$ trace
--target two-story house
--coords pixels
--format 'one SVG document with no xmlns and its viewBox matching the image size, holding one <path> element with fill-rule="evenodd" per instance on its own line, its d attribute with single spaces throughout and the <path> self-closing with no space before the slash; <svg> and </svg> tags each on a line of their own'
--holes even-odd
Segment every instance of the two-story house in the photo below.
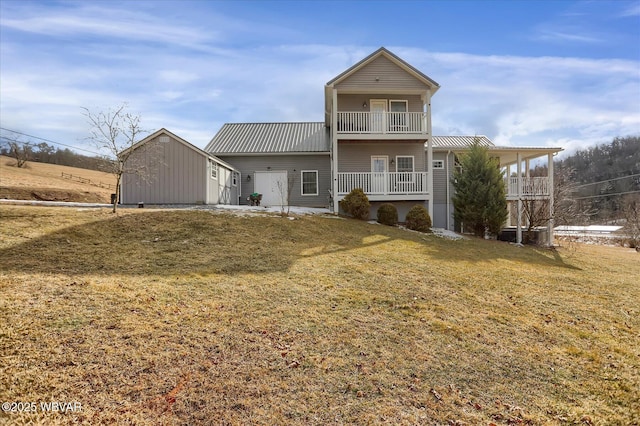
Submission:
<svg viewBox="0 0 640 426">
<path fill-rule="evenodd" d="M 461 225 L 454 223 L 452 199 L 454 192 L 452 177 L 460 154 L 465 152 L 476 136 L 432 136 L 431 99 L 441 87 L 435 81 L 384 48 L 381 48 L 325 84 L 324 122 L 226 123 L 202 151 L 164 128 L 139 143 L 135 149 L 157 143 L 162 155 L 150 157 L 147 149 L 132 157 L 145 164 L 159 177 L 142 184 L 135 176 L 123 175 L 123 203 L 145 202 L 158 204 L 215 203 L 247 204 L 250 194 L 259 193 L 265 206 L 284 205 L 324 207 L 339 213 L 339 202 L 354 188 L 362 188 L 371 202 L 370 217 L 375 218 L 378 207 L 388 201 L 397 207 L 401 222 L 412 205 L 421 204 L 428 209 L 435 227 L 453 230 Z M 517 241 L 522 241 L 520 225 L 525 225 L 524 202 L 533 199 L 548 200 L 549 218 L 553 210 L 553 156 L 560 148 L 532 147 L 496 147 L 487 137 L 479 136 L 478 140 L 496 157 L 505 173 L 507 200 L 512 211 L 508 225 L 516 225 Z M 547 162 L 549 173 L 547 177 L 529 177 L 531 160 Z M 552 221 L 548 221 L 549 242 L 552 242 Z"/>
<path fill-rule="evenodd" d="M 451 179 L 458 155 L 466 151 L 474 136 L 432 136 L 431 99 L 440 88 L 439 84 L 385 48 L 380 48 L 330 81 L 325 85 L 324 121 L 301 123 L 226 123 L 204 149 L 239 169 L 243 181 L 241 203 L 253 192 L 263 194 L 263 205 L 329 206 L 334 212 L 339 212 L 339 201 L 354 188 L 362 188 L 371 202 L 371 218 L 375 217 L 378 205 L 391 201 L 398 209 L 401 222 L 412 205 L 421 204 L 426 206 L 436 227 L 454 229 Z M 480 142 L 489 148 L 492 155 L 498 157 L 507 177 L 508 201 L 513 204 L 514 216 L 523 223 L 522 201 L 531 198 L 553 198 L 551 177 L 528 178 L 529 160 L 541 157 L 548 162 L 552 177 L 552 157 L 560 148 L 530 148 L 496 147 L 487 137 L 479 136 Z"/>
</svg>

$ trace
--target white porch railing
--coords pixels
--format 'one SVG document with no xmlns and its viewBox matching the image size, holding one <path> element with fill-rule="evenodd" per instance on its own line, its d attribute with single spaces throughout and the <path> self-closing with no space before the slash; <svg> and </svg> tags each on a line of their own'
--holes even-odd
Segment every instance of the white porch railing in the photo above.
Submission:
<svg viewBox="0 0 640 426">
<path fill-rule="evenodd" d="M 518 180 L 522 179 L 522 196 L 526 197 L 531 196 L 550 196 L 549 185 L 549 177 L 509 177 L 507 180 L 507 197 L 518 197 Z"/>
<path fill-rule="evenodd" d="M 355 188 L 360 188 L 368 195 L 398 195 L 421 194 L 427 194 L 427 172 L 351 172 L 349 173 L 338 173 L 338 195 L 345 195 Z"/>
<path fill-rule="evenodd" d="M 427 128 L 426 123 L 426 113 L 422 112 L 337 112 L 337 132 L 343 134 L 343 133 L 376 134 L 396 134 L 419 133 L 426 133 Z"/>
</svg>

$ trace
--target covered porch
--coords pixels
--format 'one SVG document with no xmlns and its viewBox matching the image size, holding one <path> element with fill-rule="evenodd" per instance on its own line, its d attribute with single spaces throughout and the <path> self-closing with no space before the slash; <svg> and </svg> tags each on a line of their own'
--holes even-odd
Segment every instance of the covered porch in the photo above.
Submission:
<svg viewBox="0 0 640 426">
<path fill-rule="evenodd" d="M 546 232 L 546 238 L 548 245 L 553 246 L 554 208 L 554 169 L 553 158 L 562 148 L 515 147 L 496 147 L 489 150 L 491 155 L 499 158 L 501 167 L 504 172 L 506 195 L 510 210 L 515 206 L 515 216 L 510 214 L 507 226 L 515 230 L 515 243 L 523 243 L 523 227 L 528 226 L 524 213 L 524 203 L 536 200 L 544 200 L 548 206 Z M 539 166 L 535 170 L 535 177 L 532 167 Z"/>
</svg>

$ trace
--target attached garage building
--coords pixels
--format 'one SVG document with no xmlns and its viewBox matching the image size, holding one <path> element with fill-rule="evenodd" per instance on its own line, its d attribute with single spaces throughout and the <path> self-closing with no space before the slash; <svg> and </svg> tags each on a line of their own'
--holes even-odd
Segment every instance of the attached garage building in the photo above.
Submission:
<svg viewBox="0 0 640 426">
<path fill-rule="evenodd" d="M 330 154 L 330 138 L 329 129 L 321 122 L 301 122 L 297 123 L 226 123 L 206 147 L 205 151 L 233 165 L 240 171 L 241 189 L 241 203 L 245 205 L 250 194 L 258 193 L 263 195 L 261 205 L 268 206 L 287 205 L 313 207 L 328 207 L 330 202 L 331 169 Z"/>
<path fill-rule="evenodd" d="M 132 150 L 126 162 L 121 185 L 121 204 L 238 204 L 241 187 L 238 170 L 222 160 L 198 148 L 185 140 L 163 128 L 150 135 L 119 155 L 126 155 Z"/>
</svg>

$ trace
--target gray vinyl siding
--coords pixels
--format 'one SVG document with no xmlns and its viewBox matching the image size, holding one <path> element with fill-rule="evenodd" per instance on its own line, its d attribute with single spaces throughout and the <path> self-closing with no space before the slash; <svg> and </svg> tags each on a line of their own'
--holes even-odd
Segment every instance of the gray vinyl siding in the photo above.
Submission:
<svg viewBox="0 0 640 426">
<path fill-rule="evenodd" d="M 445 169 L 433 169 L 434 197 L 434 218 L 432 218 L 434 227 L 441 228 L 446 228 L 447 222 L 447 204 L 449 204 L 449 211 L 450 215 L 449 222 L 449 229 L 453 231 L 453 205 L 450 201 L 454 194 L 454 190 L 451 179 L 453 173 L 454 159 L 454 154 L 450 153 L 448 165 L 446 161 L 446 152 L 434 152 L 434 160 L 442 160 L 445 164 Z M 449 187 L 449 199 L 447 199 L 447 184 Z"/>
<path fill-rule="evenodd" d="M 384 56 L 380 56 L 335 85 L 338 90 L 375 90 L 376 86 L 389 90 L 422 90 L 426 91 L 429 87 L 424 83 L 404 70 Z"/>
<path fill-rule="evenodd" d="M 159 135 L 134 151 L 128 159 L 127 164 L 134 167 L 138 170 L 145 170 L 141 174 L 146 176 L 128 173 L 123 176 L 122 187 L 122 204 L 136 204 L 140 202 L 151 204 L 193 204 L 204 203 L 206 199 L 207 160 L 206 156 L 170 137 L 168 142 L 159 142 L 158 138 L 166 135 Z"/>
<path fill-rule="evenodd" d="M 403 95 L 391 94 L 377 93 L 375 94 L 338 94 L 338 105 L 337 110 L 343 112 L 368 112 L 370 109 L 370 103 L 371 99 L 400 100 L 404 100 L 408 101 L 408 112 L 423 112 L 423 103 L 419 95 Z M 363 103 L 367 103 L 367 108 L 363 108 Z"/>
<path fill-rule="evenodd" d="M 257 156 L 220 156 L 220 158 L 240 171 L 240 177 L 242 192 L 240 198 L 240 204 L 248 204 L 247 197 L 254 192 L 255 171 L 287 171 L 288 178 L 293 178 L 290 200 L 290 205 L 294 206 L 317 207 L 329 207 L 329 193 L 331 181 L 330 155 L 259 155 Z M 318 196 L 301 195 L 301 170 L 309 171 L 318 170 Z M 248 175 L 252 180 L 246 180 Z"/>
<path fill-rule="evenodd" d="M 340 142 L 338 145 L 338 172 L 371 172 L 371 156 L 382 155 L 387 155 L 389 158 L 389 162 L 397 156 L 414 156 L 414 171 L 419 172 L 426 171 L 425 164 L 425 152 L 423 143 L 409 143 L 405 141 L 385 141 L 384 143 L 378 142 Z M 389 171 L 394 172 L 396 167 L 389 164 Z"/>
</svg>

